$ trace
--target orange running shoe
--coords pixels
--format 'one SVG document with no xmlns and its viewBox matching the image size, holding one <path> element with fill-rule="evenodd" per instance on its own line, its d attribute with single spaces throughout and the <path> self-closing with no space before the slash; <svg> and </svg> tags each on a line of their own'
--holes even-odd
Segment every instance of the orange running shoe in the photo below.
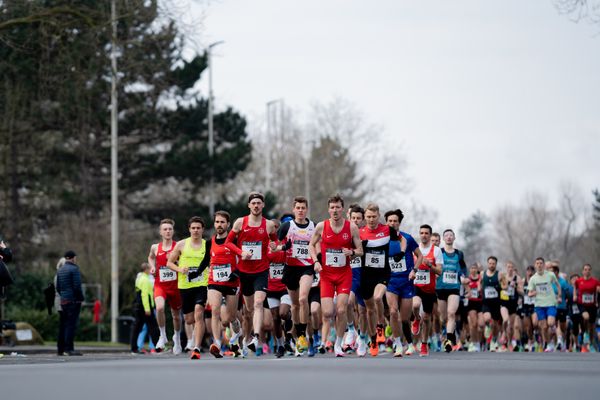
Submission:
<svg viewBox="0 0 600 400">
<path fill-rule="evenodd" d="M 371 356 L 375 357 L 377 356 L 379 351 L 379 347 L 377 343 L 371 342 L 370 345 L 370 349 L 369 349 Z"/>
<path fill-rule="evenodd" d="M 416 336 L 420 333 L 421 325 L 421 320 L 415 318 L 412 323 L 411 326 L 411 333 L 414 335 L 412 336 Z"/>
<path fill-rule="evenodd" d="M 378 345 L 383 344 L 385 343 L 386 339 L 384 334 L 384 330 L 383 326 L 379 325 L 377 325 L 376 330 L 376 342 Z"/>
<path fill-rule="evenodd" d="M 209 351 L 215 358 L 222 358 L 223 356 L 221 353 L 219 346 L 218 346 L 214 343 L 212 344 L 211 345 Z"/>
<path fill-rule="evenodd" d="M 191 353 L 190 359 L 196 360 L 194 359 L 199 359 L 201 358 L 201 354 L 199 349 L 198 348 L 194 348 Z"/>
</svg>

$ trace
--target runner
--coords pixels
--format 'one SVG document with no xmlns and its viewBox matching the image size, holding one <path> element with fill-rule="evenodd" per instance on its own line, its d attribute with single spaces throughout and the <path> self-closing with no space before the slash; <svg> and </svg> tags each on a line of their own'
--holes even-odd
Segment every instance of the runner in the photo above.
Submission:
<svg viewBox="0 0 600 400">
<path fill-rule="evenodd" d="M 175 222 L 171 219 L 163 219 L 159 225 L 159 233 L 161 237 L 161 242 L 151 246 L 148 258 L 148 263 L 150 266 L 150 273 L 154 275 L 154 299 L 156 307 L 156 317 L 160 333 L 160 337 L 156 346 L 159 351 L 163 350 L 167 342 L 165 307 L 166 301 L 170 306 L 174 329 L 173 340 L 173 353 L 177 355 L 181 353 L 182 349 L 180 337 L 181 333 L 181 309 L 182 303 L 178 287 L 177 272 L 167 267 L 167 263 L 169 255 L 175 247 L 176 242 L 172 240 L 174 232 L 174 228 Z"/>
<path fill-rule="evenodd" d="M 407 343 L 406 355 L 412 355 L 415 351 L 413 343 L 410 325 L 410 316 L 412 312 L 414 290 L 414 286 L 413 282 L 415 277 L 414 266 L 422 264 L 422 254 L 417 243 L 413 237 L 409 234 L 400 230 L 400 226 L 404 216 L 403 212 L 399 209 L 387 211 L 385 214 L 386 223 L 405 239 L 407 244 L 405 257 L 397 263 L 393 258 L 389 259 L 391 274 L 387 288 L 386 297 L 390 312 L 390 323 L 394 340 L 394 357 L 402 357 L 403 348 L 401 338 L 401 330 Z"/>
<path fill-rule="evenodd" d="M 460 250 L 454 248 L 455 235 L 452 229 L 447 229 L 443 232 L 444 246 L 442 250 L 443 259 L 442 274 L 437 278 L 436 287 L 436 293 L 438 300 L 438 308 L 440 315 L 441 321 L 446 323 L 446 339 L 444 343 L 444 351 L 451 352 L 457 343 L 455 331 L 456 327 L 456 314 L 459 307 L 460 299 L 460 288 L 463 276 L 467 276 L 464 255 Z"/>
<path fill-rule="evenodd" d="M 500 283 L 503 274 L 497 270 L 497 263 L 498 259 L 494 256 L 489 256 L 487 260 L 488 267 L 482 278 L 482 286 L 484 298 L 482 304 L 482 309 L 485 326 L 484 331 L 484 338 L 489 341 L 489 350 L 493 352 L 498 351 L 498 336 L 499 328 L 502 318 L 500 310 L 500 300 L 499 296 L 501 288 Z"/>
<path fill-rule="evenodd" d="M 349 262 L 349 257 L 359 257 L 363 255 L 363 250 L 358 227 L 343 217 L 343 199 L 338 195 L 328 198 L 328 210 L 330 218 L 317 224 L 316 228 L 310 243 L 310 255 L 315 262 L 315 271 L 320 273 L 321 285 L 321 301 L 323 320 L 332 319 L 336 310 L 336 339 L 334 347 L 336 357 L 344 357 L 342 346 L 343 334 L 347 325 L 347 310 L 348 298 L 352 284 L 352 274 Z M 320 241 L 323 260 L 318 260 L 316 244 Z M 337 292 L 337 302 L 334 309 L 333 297 Z"/>
<path fill-rule="evenodd" d="M 580 332 L 583 332 L 583 325 L 582 320 L 581 313 L 577 300 L 573 298 L 572 293 L 568 298 L 568 305 L 569 317 L 571 321 L 570 333 L 570 337 L 569 352 L 577 352 L 582 350 L 580 345 L 579 336 Z M 580 278 L 579 274 L 571 274 L 569 281 L 570 281 L 571 293 L 573 292 L 573 287 L 575 286 L 575 282 Z"/>
<path fill-rule="evenodd" d="M 513 335 L 515 327 L 515 321 L 518 304 L 518 298 L 522 285 L 521 279 L 516 272 L 515 264 L 511 261 L 506 262 L 506 273 L 501 275 L 500 286 L 501 284 L 500 298 L 502 325 L 502 344 L 501 351 L 506 351 L 508 342 L 510 345 L 510 350 L 517 346 L 517 340 Z"/>
<path fill-rule="evenodd" d="M 371 338 L 370 351 L 371 356 L 377 356 L 379 351 L 379 344 L 385 341 L 384 331 L 385 323 L 383 298 L 385 295 L 391 272 L 389 260 L 391 243 L 401 241 L 401 249 L 400 254 L 396 255 L 394 261 L 400 262 L 404 256 L 404 250 L 406 250 L 406 241 L 403 237 L 399 238 L 396 230 L 388 225 L 381 224 L 378 204 L 370 203 L 365 210 L 366 226 L 360 229 L 360 238 L 363 243 L 364 254 L 360 286 L 361 295 L 365 302 L 367 311 L 368 332 Z"/>
<path fill-rule="evenodd" d="M 182 301 L 182 308 L 186 324 L 193 327 L 193 340 L 194 348 L 191 355 L 191 359 L 200 359 L 200 348 L 205 329 L 204 316 L 204 309 L 207 299 L 207 293 L 208 275 L 205 270 L 209 262 L 210 246 L 202 237 L 205 225 L 203 219 L 199 217 L 191 217 L 188 223 L 190 237 L 178 242 L 169 256 L 167 265 L 170 269 L 178 272 L 178 285 Z"/>
<path fill-rule="evenodd" d="M 583 339 L 582 352 L 590 352 L 590 346 L 594 340 L 595 334 L 595 322 L 597 318 L 597 294 L 600 290 L 600 283 L 596 278 L 592 277 L 592 269 L 590 264 L 584 264 L 582 271 L 582 277 L 576 280 L 573 289 L 573 300 L 576 301 L 581 313 L 584 337 Z"/>
<path fill-rule="evenodd" d="M 440 248 L 434 245 L 431 239 L 432 229 L 430 225 L 425 224 L 421 226 L 419 232 L 421 241 L 419 248 L 423 256 L 423 261 L 415 270 L 415 295 L 413 298 L 413 309 L 414 319 L 412 328 L 412 332 L 416 337 L 420 332 L 421 338 L 420 356 L 424 357 L 429 355 L 428 340 L 431 334 L 432 323 L 431 318 L 435 296 L 436 275 L 440 275 L 442 270 L 443 256 Z M 420 315 L 421 305 L 423 310 L 423 316 Z"/>
<path fill-rule="evenodd" d="M 469 352 L 481 352 L 481 339 L 480 330 L 484 325 L 482 310 L 482 289 L 481 276 L 478 264 L 472 264 L 469 270 L 469 276 L 462 281 L 465 285 L 466 291 L 465 297 L 467 298 L 468 321 L 470 336 L 470 343 L 468 347 Z"/>
<path fill-rule="evenodd" d="M 308 208 L 308 200 L 304 197 L 298 196 L 293 199 L 293 209 L 294 219 L 282 224 L 278 232 L 278 240 L 287 244 L 278 248 L 286 250 L 282 282 L 287 289 L 292 304 L 291 311 L 296 333 L 296 355 L 300 356 L 308 350 L 308 343 L 306 337 L 306 331 L 309 320 L 310 309 L 308 298 L 313 280 L 314 270 L 314 263 L 309 254 L 308 246 L 315 229 L 315 224 L 307 218 Z"/>
<path fill-rule="evenodd" d="M 253 192 L 249 194 L 248 203 L 250 214 L 236 220 L 227 238 L 227 242 L 236 243 L 243 251 L 242 259 L 238 262 L 238 267 L 242 292 L 244 299 L 245 310 L 252 316 L 252 339 L 247 348 L 254 352 L 260 346 L 259 340 L 264 314 L 264 302 L 266 298 L 270 265 L 267 255 L 270 240 L 275 241 L 277 237 L 273 222 L 263 217 L 262 213 L 264 206 L 264 194 Z"/>
<path fill-rule="evenodd" d="M 527 352 L 534 351 L 534 324 L 532 318 L 535 318 L 534 309 L 534 298 L 529 297 L 527 288 L 529 283 L 529 279 L 535 274 L 535 267 L 531 265 L 527 267 L 525 276 L 522 284 L 524 289 L 521 301 L 520 309 L 518 309 L 518 314 L 521 318 L 522 336 L 527 338 L 527 343 L 524 347 L 524 351 Z"/>
<path fill-rule="evenodd" d="M 560 272 L 560 268 L 558 260 L 551 261 L 551 270 L 557 278 L 561 288 L 562 299 L 557 306 L 557 322 L 558 320 L 557 340 L 556 351 L 566 351 L 565 336 L 568 340 L 567 332 L 568 328 L 567 326 L 568 304 L 567 298 L 572 298 L 572 288 L 569 284 L 566 279 L 561 276 Z M 558 293 L 557 287 L 553 287 L 554 291 Z"/>
<path fill-rule="evenodd" d="M 344 344 L 343 348 L 344 352 L 350 352 L 356 347 L 357 355 L 364 356 L 367 350 L 366 334 L 367 330 L 367 320 L 365 303 L 360 293 L 360 286 L 362 266 L 362 257 L 354 257 L 350 262 L 353 276 L 351 294 L 350 292 L 348 307 L 348 323 L 347 332 L 344 338 Z M 349 210 L 350 220 L 353 223 L 360 229 L 365 225 L 364 218 L 364 209 L 358 205 L 352 205 Z M 360 335 L 356 333 L 355 322 L 357 319 Z"/>
<path fill-rule="evenodd" d="M 534 298 L 535 312 L 538 322 L 542 338 L 543 346 L 545 352 L 554 352 L 554 345 L 550 340 L 548 328 L 554 329 L 556 316 L 557 312 L 556 307 L 557 303 L 561 302 L 562 298 L 560 285 L 555 275 L 545 270 L 545 260 L 541 257 L 537 257 L 534 264 L 537 272 L 529 279 L 528 288 L 528 295 Z M 552 286 L 553 282 L 556 285 L 558 293 L 555 293 Z"/>
<path fill-rule="evenodd" d="M 237 316 L 239 277 L 237 270 L 237 256 L 242 256 L 242 251 L 232 243 L 225 243 L 230 225 L 230 214 L 225 211 L 217 211 L 214 216 L 214 224 L 215 234 L 211 240 L 210 253 L 210 267 L 208 275 L 208 300 L 211 310 L 211 323 L 213 338 L 213 342 L 210 347 L 210 353 L 217 358 L 221 358 L 222 333 L 223 329 L 229 326 L 232 334 L 228 341 L 231 349 L 237 356 L 239 347 L 238 339 L 241 334 L 241 326 Z M 224 307 L 220 307 L 224 302 Z"/>
</svg>

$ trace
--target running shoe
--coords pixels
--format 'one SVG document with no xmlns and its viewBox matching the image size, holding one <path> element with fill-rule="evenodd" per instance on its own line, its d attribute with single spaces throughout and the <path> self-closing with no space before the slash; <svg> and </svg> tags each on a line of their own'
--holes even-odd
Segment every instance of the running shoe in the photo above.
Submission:
<svg viewBox="0 0 600 400">
<path fill-rule="evenodd" d="M 248 345 L 248 349 L 253 352 L 256 352 L 258 347 L 258 338 L 255 336 L 253 336 L 252 339 Z"/>
<path fill-rule="evenodd" d="M 320 354 L 325 354 L 327 350 L 326 349 L 324 345 L 322 344 L 320 344 L 317 349 Z"/>
<path fill-rule="evenodd" d="M 173 338 L 174 345 L 172 350 L 174 355 L 178 355 L 182 353 L 182 349 L 181 345 L 180 340 L 176 340 L 177 336 L 177 334 L 175 334 L 174 333 Z"/>
<path fill-rule="evenodd" d="M 211 345 L 209 351 L 215 358 L 223 358 L 223 356 L 221 353 L 219 346 L 218 346 L 214 343 L 212 344 Z"/>
<path fill-rule="evenodd" d="M 475 348 L 475 344 L 473 343 L 469 343 L 467 352 L 475 352 L 476 350 Z"/>
<path fill-rule="evenodd" d="M 336 357 L 344 357 L 345 355 L 345 353 L 343 351 L 341 344 L 337 344 L 337 342 L 334 346 L 334 352 Z"/>
<path fill-rule="evenodd" d="M 590 351 L 587 345 L 582 345 L 581 348 L 581 353 L 589 353 Z"/>
<path fill-rule="evenodd" d="M 414 347 L 413 343 L 409 343 L 411 344 L 408 344 L 407 348 L 404 354 L 407 356 L 409 356 L 413 355 L 416 351 L 415 347 Z"/>
<path fill-rule="evenodd" d="M 369 347 L 369 351 L 371 355 L 371 356 L 375 357 L 378 355 L 379 351 L 379 346 L 376 344 L 378 343 L 371 342 Z"/>
<path fill-rule="evenodd" d="M 334 346 L 332 342 L 328 340 L 325 345 L 325 348 L 327 352 L 333 352 L 334 349 L 333 348 Z"/>
<path fill-rule="evenodd" d="M 156 344 L 155 348 L 158 349 L 164 349 L 167 343 L 167 338 L 162 336 L 160 336 L 159 339 Z"/>
<path fill-rule="evenodd" d="M 302 336 L 299 336 L 297 341 L 296 344 L 296 352 L 303 353 L 308 350 L 308 343 L 306 338 L 304 335 L 300 335 Z"/>
<path fill-rule="evenodd" d="M 485 339 L 489 339 L 491 336 L 492 332 L 492 328 L 490 324 L 486 324 L 485 327 L 484 331 L 484 335 Z"/>
<path fill-rule="evenodd" d="M 344 338 L 343 347 L 345 352 L 349 351 L 353 349 L 354 349 L 356 340 L 357 340 L 357 335 L 355 330 L 353 329 L 349 329 Z"/>
<path fill-rule="evenodd" d="M 411 326 L 411 331 L 413 335 L 413 336 L 417 336 L 420 332 L 421 328 L 421 320 L 415 318 L 412 323 Z"/>
<path fill-rule="evenodd" d="M 314 345 L 310 344 L 309 344 L 307 352 L 308 357 L 314 357 L 315 355 L 315 349 Z"/>
<path fill-rule="evenodd" d="M 357 340 L 357 348 L 356 353 L 359 357 L 363 357 L 365 356 L 367 351 L 367 347 L 365 339 L 364 339 L 360 337 Z"/>
<path fill-rule="evenodd" d="M 429 351 L 428 346 L 426 343 L 422 343 L 421 345 L 420 352 L 419 356 L 421 357 L 425 357 L 429 356 Z"/>
<path fill-rule="evenodd" d="M 263 346 L 260 346 L 260 345 L 256 348 L 255 354 L 258 358 L 259 357 L 263 355 Z"/>
<path fill-rule="evenodd" d="M 285 354 L 285 347 L 283 346 L 278 346 L 276 353 L 276 357 L 279 358 L 283 357 Z"/>
<path fill-rule="evenodd" d="M 193 360 L 199 359 L 201 358 L 201 354 L 199 349 L 196 347 L 192 350 L 191 354 L 190 359 L 195 359 Z"/>
<path fill-rule="evenodd" d="M 403 347 L 401 343 L 397 343 L 395 346 L 395 350 L 394 355 L 395 358 L 401 358 L 403 354 Z"/>
<path fill-rule="evenodd" d="M 386 340 L 384 333 L 384 329 L 382 325 L 377 325 L 376 330 L 376 343 L 377 345 L 384 344 Z"/>
<path fill-rule="evenodd" d="M 186 345 L 184 349 L 185 354 L 186 353 L 192 351 L 192 350 L 194 347 L 193 342 L 192 340 L 188 340 Z"/>
<path fill-rule="evenodd" d="M 497 352 L 499 347 L 497 342 L 495 341 L 491 341 L 490 344 L 490 352 Z"/>
<path fill-rule="evenodd" d="M 453 349 L 452 342 L 448 339 L 447 338 L 444 342 L 444 349 L 446 353 L 450 353 Z"/>
</svg>

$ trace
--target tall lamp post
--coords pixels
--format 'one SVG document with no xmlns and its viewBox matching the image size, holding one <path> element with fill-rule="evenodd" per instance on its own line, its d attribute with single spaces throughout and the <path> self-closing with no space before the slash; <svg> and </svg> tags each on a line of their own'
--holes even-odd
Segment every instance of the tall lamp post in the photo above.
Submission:
<svg viewBox="0 0 600 400">
<path fill-rule="evenodd" d="M 111 5 L 112 39 L 111 37 L 111 342 L 118 342 L 118 334 L 117 321 L 119 310 L 119 221 L 118 196 L 118 113 L 117 90 L 117 62 L 116 39 L 117 34 L 116 1 L 112 0 Z"/>
<path fill-rule="evenodd" d="M 207 56 L 207 63 L 209 71 L 209 88 L 208 111 L 208 147 L 209 159 L 211 162 L 210 174 L 209 213 L 210 216 L 214 215 L 215 209 L 214 180 L 214 175 L 212 161 L 214 154 L 214 139 L 213 116 L 213 102 L 214 104 L 212 81 L 212 75 L 213 71 L 211 50 L 216 46 L 225 42 L 223 41 L 218 41 L 209 45 L 206 50 Z"/>
</svg>

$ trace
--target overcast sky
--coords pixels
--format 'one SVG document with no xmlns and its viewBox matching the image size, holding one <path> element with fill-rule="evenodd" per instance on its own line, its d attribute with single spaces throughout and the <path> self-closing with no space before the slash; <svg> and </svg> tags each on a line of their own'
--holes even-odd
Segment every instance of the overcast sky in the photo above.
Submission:
<svg viewBox="0 0 600 400">
<path fill-rule="evenodd" d="M 575 181 L 591 202 L 591 189 L 600 186 L 600 51 L 600 27 L 574 23 L 556 11 L 551 0 L 453 1 L 392 1 L 304 0 L 300 2 L 279 0 L 223 0 L 200 4 L 191 1 L 193 15 L 204 13 L 203 28 L 199 36 L 204 45 L 220 39 L 227 42 L 214 50 L 214 89 L 219 106 L 232 105 L 250 119 L 264 118 L 265 102 L 281 97 L 293 108 L 306 110 L 313 100 L 325 102 L 337 96 L 350 100 L 362 110 L 369 121 L 383 125 L 389 149 L 396 143 L 403 143 L 415 185 L 412 194 L 437 210 L 441 225 L 458 228 L 462 220 L 478 209 L 488 212 L 500 205 L 520 199 L 527 191 L 540 190 L 555 196 L 560 181 Z"/>
</svg>

